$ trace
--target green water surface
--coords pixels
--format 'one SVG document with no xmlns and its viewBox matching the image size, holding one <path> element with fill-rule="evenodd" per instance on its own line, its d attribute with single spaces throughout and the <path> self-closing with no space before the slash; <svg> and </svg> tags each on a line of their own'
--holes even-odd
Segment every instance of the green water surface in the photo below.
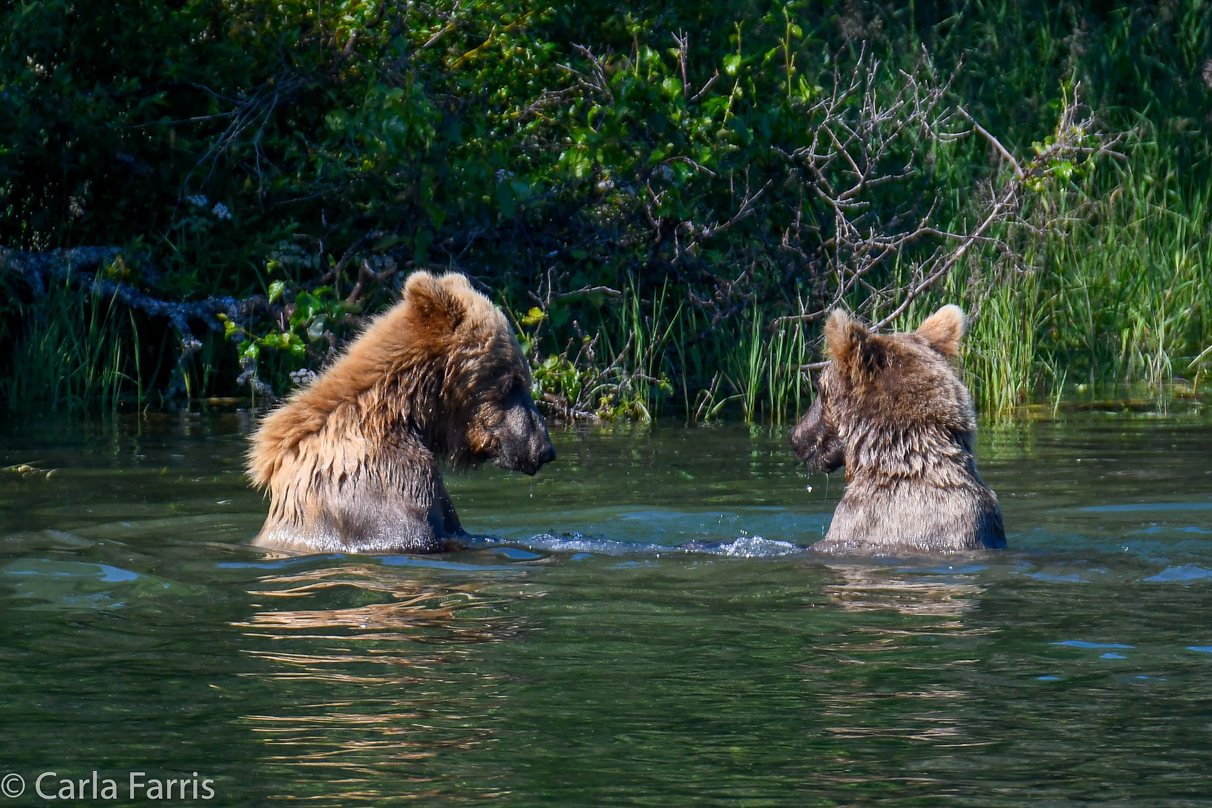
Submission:
<svg viewBox="0 0 1212 808">
<path fill-rule="evenodd" d="M 128 776 L 212 780 L 213 799 L 176 798 L 160 804 L 615 806 L 620 805 L 1212 805 L 1212 424 L 1205 415 L 1084 415 L 984 429 L 979 450 L 982 473 L 1001 497 L 1011 550 L 935 563 L 855 563 L 817 558 L 799 548 L 821 537 L 844 483 L 803 474 L 779 431 L 744 427 L 556 430 L 559 460 L 532 479 L 491 469 L 449 478 L 466 529 L 489 536 L 464 552 L 437 557 L 319 557 L 272 559 L 247 546 L 267 508 L 241 474 L 251 415 L 183 413 L 115 421 L 0 421 L 0 481 L 0 774 L 21 774 L 26 791 L 2 804 L 42 805 L 34 780 L 57 794 L 61 779 L 114 778 L 121 804 L 150 804 L 144 792 L 128 795 Z"/>
</svg>

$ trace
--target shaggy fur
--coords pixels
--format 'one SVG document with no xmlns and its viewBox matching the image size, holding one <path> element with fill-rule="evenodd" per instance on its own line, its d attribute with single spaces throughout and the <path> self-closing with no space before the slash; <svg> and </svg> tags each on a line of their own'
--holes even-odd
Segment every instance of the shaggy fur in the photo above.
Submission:
<svg viewBox="0 0 1212 808">
<path fill-rule="evenodd" d="M 248 461 L 253 484 L 271 493 L 270 513 L 254 545 L 295 552 L 434 552 L 444 550 L 444 539 L 465 535 L 439 473 L 438 460 L 444 456 L 457 465 L 470 466 L 492 459 L 500 466 L 533 475 L 556 454 L 529 392 L 530 379 L 527 365 L 505 316 L 459 274 L 437 277 L 419 271 L 408 277 L 400 303 L 375 320 L 331 367 L 265 418 L 254 436 Z"/>
<path fill-rule="evenodd" d="M 829 553 L 907 555 L 944 553 L 1005 546 L 1003 522 L 995 494 L 985 485 L 978 472 L 973 452 L 976 431 L 975 416 L 969 393 L 952 366 L 967 323 L 960 308 L 948 304 L 921 324 L 916 332 L 877 336 L 839 309 L 833 312 L 824 330 L 830 361 L 819 377 L 817 399 L 790 436 L 796 454 L 812 468 L 827 473 L 845 465 L 848 484 L 825 538 L 813 548 Z"/>
</svg>

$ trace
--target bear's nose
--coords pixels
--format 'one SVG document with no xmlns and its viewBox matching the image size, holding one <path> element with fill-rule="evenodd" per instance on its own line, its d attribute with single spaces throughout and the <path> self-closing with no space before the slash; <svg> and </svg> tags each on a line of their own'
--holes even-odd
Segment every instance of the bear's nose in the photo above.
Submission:
<svg viewBox="0 0 1212 808">
<path fill-rule="evenodd" d="M 549 443 L 540 456 L 540 463 L 545 464 L 553 462 L 556 458 L 556 453 L 553 445 Z"/>
</svg>

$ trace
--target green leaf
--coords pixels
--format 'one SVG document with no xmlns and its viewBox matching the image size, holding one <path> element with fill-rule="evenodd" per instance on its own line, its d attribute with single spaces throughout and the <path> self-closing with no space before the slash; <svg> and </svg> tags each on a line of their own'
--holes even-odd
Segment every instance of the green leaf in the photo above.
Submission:
<svg viewBox="0 0 1212 808">
<path fill-rule="evenodd" d="M 328 128 L 334 132 L 340 132 L 345 126 L 349 119 L 348 115 L 339 109 L 329 113 L 325 117 L 325 123 Z"/>
<path fill-rule="evenodd" d="M 310 324 L 307 330 L 308 337 L 314 341 L 323 338 L 326 330 L 327 322 L 326 317 L 319 316 Z"/>
<path fill-rule="evenodd" d="M 742 57 L 738 54 L 732 54 L 724 57 L 723 62 L 725 73 L 731 77 L 735 77 L 742 63 Z"/>
<path fill-rule="evenodd" d="M 292 327 L 311 320 L 321 308 L 321 304 L 315 295 L 306 292 L 302 292 L 295 298 L 295 312 L 291 318 Z"/>
<path fill-rule="evenodd" d="M 520 320 L 521 324 L 524 326 L 530 327 L 542 322 L 546 315 L 542 310 L 536 307 L 532 307 Z"/>
<path fill-rule="evenodd" d="M 285 282 L 279 280 L 271 283 L 269 287 L 268 296 L 269 303 L 272 304 L 282 297 L 286 287 Z"/>
</svg>

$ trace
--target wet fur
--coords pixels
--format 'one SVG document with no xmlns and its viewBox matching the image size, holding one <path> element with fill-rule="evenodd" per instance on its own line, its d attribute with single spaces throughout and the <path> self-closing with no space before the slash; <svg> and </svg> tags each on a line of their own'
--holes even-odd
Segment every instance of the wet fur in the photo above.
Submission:
<svg viewBox="0 0 1212 808">
<path fill-rule="evenodd" d="M 842 311 L 833 311 L 825 330 L 830 362 L 819 376 L 817 399 L 790 436 L 797 455 L 813 469 L 829 473 L 844 464 L 848 483 L 825 539 L 813 546 L 822 552 L 863 555 L 926 555 L 1005 546 L 1004 526 L 996 497 L 979 476 L 973 452 L 976 432 L 975 415 L 969 393 L 952 365 L 967 323 L 961 309 L 946 305 L 912 333 L 876 335 Z"/>
<path fill-rule="evenodd" d="M 254 545 L 295 552 L 436 552 L 445 549 L 445 540 L 465 535 L 439 472 L 440 457 L 465 467 L 493 459 L 498 465 L 532 474 L 556 455 L 529 393 L 530 374 L 512 330 L 501 312 L 457 273 L 438 277 L 419 271 L 408 278 L 400 302 L 375 320 L 332 366 L 265 418 L 254 435 L 249 456 L 249 471 L 255 486 L 270 491 L 271 509 Z"/>
</svg>

